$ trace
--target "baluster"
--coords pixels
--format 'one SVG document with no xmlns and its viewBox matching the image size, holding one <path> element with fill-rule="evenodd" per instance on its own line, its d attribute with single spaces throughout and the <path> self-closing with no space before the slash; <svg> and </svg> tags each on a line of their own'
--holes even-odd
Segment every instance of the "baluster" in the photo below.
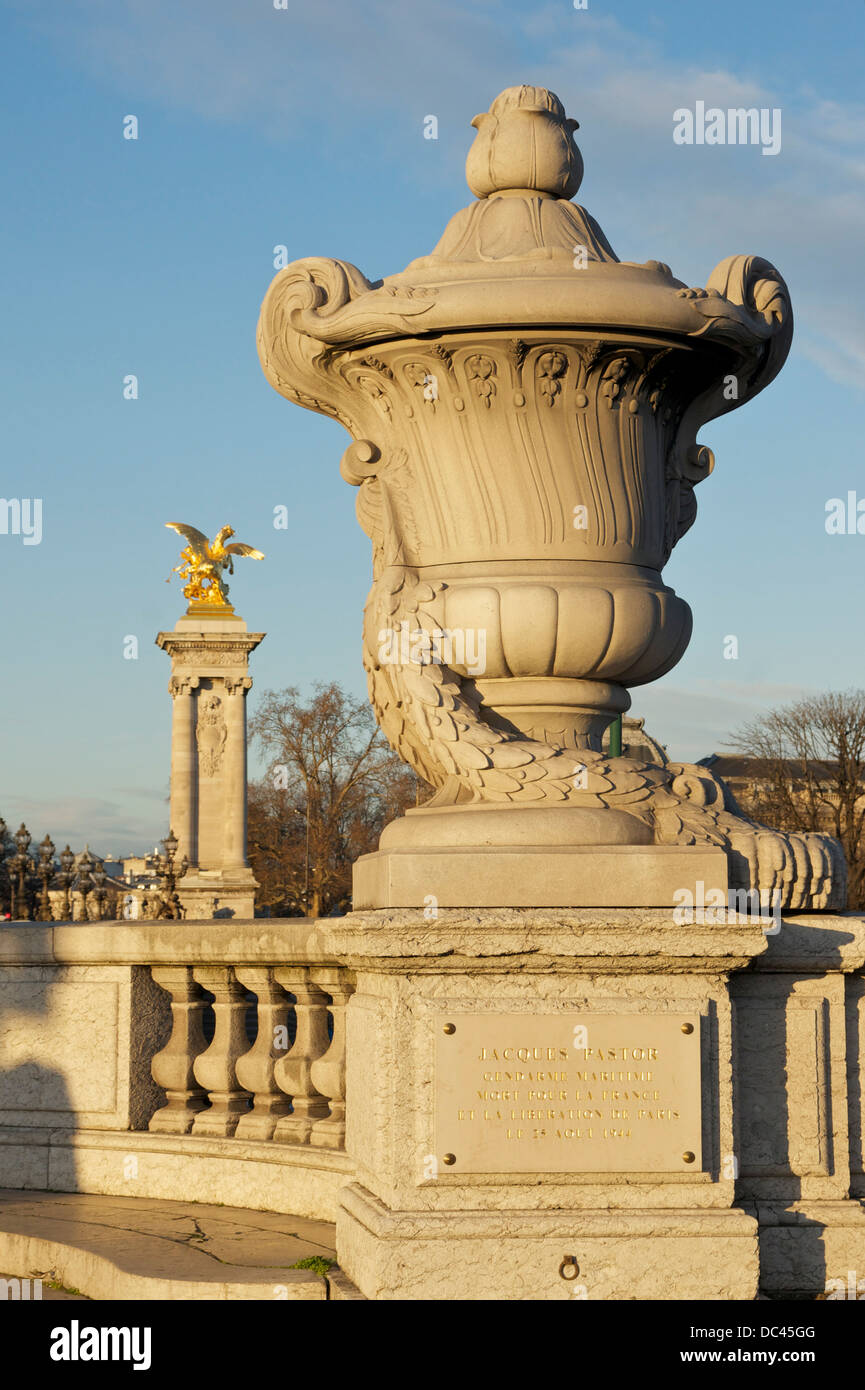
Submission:
<svg viewBox="0 0 865 1390">
<path fill-rule="evenodd" d="M 292 1098 L 292 1113 L 278 1120 L 273 1137 L 278 1142 L 307 1143 L 315 1121 L 328 1116 L 327 1100 L 317 1091 L 311 1080 L 311 1064 L 328 1050 L 329 1043 L 327 1025 L 327 1003 L 325 993 L 309 979 L 309 970 L 297 967 L 279 967 L 274 970 L 275 977 L 286 990 L 294 995 L 297 1028 L 295 1042 L 289 1053 L 275 1063 L 274 1074 L 278 1086 Z"/>
<path fill-rule="evenodd" d="M 253 1110 L 241 1116 L 234 1135 L 238 1138 L 267 1140 L 271 1138 L 279 1118 L 291 1112 L 290 1100 L 279 1088 L 274 1078 L 275 1063 L 285 1058 L 288 1047 L 288 1019 L 291 1003 L 281 986 L 274 980 L 272 968 L 247 966 L 235 968 L 235 975 L 241 984 L 257 996 L 258 1033 L 253 1047 L 238 1059 L 236 1069 L 238 1083 L 254 1094 Z"/>
<path fill-rule="evenodd" d="M 334 1149 L 343 1149 L 345 1139 L 346 1007 L 355 987 L 348 982 L 347 971 L 339 969 L 313 971 L 314 981 L 331 995 L 330 1011 L 333 1019 L 333 1036 L 327 1052 L 313 1062 L 311 1068 L 311 1080 L 316 1089 L 330 1101 L 330 1115 L 314 1123 L 309 1141 L 311 1145 Z"/>
<path fill-rule="evenodd" d="M 208 1104 L 205 1092 L 195 1083 L 194 1061 L 205 1046 L 202 1024 L 204 1002 L 201 989 L 194 979 L 190 968 L 181 966 L 155 967 L 150 970 L 154 982 L 168 993 L 171 999 L 172 1033 L 166 1046 L 151 1059 L 151 1071 L 154 1081 L 166 1091 L 167 1103 L 155 1112 L 148 1124 L 151 1131 L 185 1135 L 191 1130 L 196 1114 Z"/>
<path fill-rule="evenodd" d="M 237 1085 L 236 1061 L 247 1048 L 245 1029 L 246 1002 L 244 989 L 239 985 L 230 966 L 203 966 L 192 969 L 196 981 L 214 996 L 215 1033 L 210 1046 L 196 1058 L 194 1066 L 195 1079 L 208 1091 L 211 1107 L 195 1118 L 192 1133 L 217 1137 L 232 1137 L 240 1118 L 249 1108 L 249 1093 Z"/>
</svg>

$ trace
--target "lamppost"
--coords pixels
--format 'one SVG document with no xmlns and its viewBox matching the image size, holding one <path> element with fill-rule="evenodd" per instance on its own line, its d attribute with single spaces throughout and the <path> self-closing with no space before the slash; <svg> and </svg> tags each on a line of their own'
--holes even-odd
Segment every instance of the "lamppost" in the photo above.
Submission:
<svg viewBox="0 0 865 1390">
<path fill-rule="evenodd" d="M 82 898 L 82 911 L 81 920 L 85 922 L 89 920 L 87 906 L 87 897 L 93 886 L 91 874 L 93 868 L 94 860 L 87 846 L 79 858 L 77 869 L 77 886 Z"/>
<path fill-rule="evenodd" d="M 309 917 L 309 878 L 310 856 L 310 816 L 309 797 L 307 797 L 306 814 L 306 835 L 305 858 L 304 902 L 305 908 L 305 916 Z"/>
<path fill-rule="evenodd" d="M 28 853 L 31 837 L 23 823 L 14 837 L 18 852 L 11 858 L 10 863 L 13 871 L 11 912 L 12 920 L 30 920 L 30 910 L 27 887 L 27 875 L 35 866 Z"/>
<path fill-rule="evenodd" d="M 182 909 L 176 890 L 177 881 L 184 876 L 189 867 L 189 861 L 185 853 L 179 865 L 175 866 L 175 858 L 179 843 L 171 828 L 169 834 L 162 842 L 165 854 L 157 857 L 157 874 L 164 883 L 161 890 L 162 904 L 159 915 L 174 920 L 180 920 Z"/>
<path fill-rule="evenodd" d="M 93 887 L 93 894 L 97 903 L 97 921 L 103 920 L 103 905 L 104 901 L 107 896 L 105 885 L 107 875 L 101 862 L 98 862 L 92 871 L 91 876 Z"/>
<path fill-rule="evenodd" d="M 304 881 L 304 915 L 309 917 L 309 860 L 310 836 L 309 797 L 307 796 L 306 808 L 304 812 L 298 808 L 294 808 L 294 813 L 305 818 L 306 824 L 305 876 Z"/>
<path fill-rule="evenodd" d="M 39 911 L 37 921 L 48 922 L 52 920 L 52 914 L 48 890 L 48 886 L 54 873 L 54 860 L 55 846 L 47 833 L 39 847 L 39 859 L 36 871 L 42 883 Z"/>
<path fill-rule="evenodd" d="M 72 921 L 72 909 L 70 901 L 70 889 L 74 875 L 73 871 L 74 867 L 75 856 L 68 844 L 60 856 L 61 870 L 57 876 L 60 883 L 64 890 L 63 911 L 63 921 Z"/>
</svg>

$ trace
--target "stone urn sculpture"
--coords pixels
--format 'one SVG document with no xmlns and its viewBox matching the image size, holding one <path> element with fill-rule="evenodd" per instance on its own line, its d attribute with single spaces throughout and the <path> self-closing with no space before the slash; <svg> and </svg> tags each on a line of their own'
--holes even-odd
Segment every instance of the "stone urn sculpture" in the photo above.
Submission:
<svg viewBox="0 0 865 1390">
<path fill-rule="evenodd" d="M 266 378 L 288 400 L 338 419 L 352 436 L 340 472 L 357 490 L 357 517 L 372 541 L 374 580 L 365 611 L 364 658 L 374 710 L 391 745 L 436 792 L 431 801 L 386 828 L 379 851 L 356 866 L 355 905 L 671 905 L 677 889 L 698 880 L 771 893 L 783 907 L 836 906 L 843 901 L 846 868 L 838 843 L 820 835 L 780 835 L 742 818 L 725 787 L 703 767 L 609 758 L 600 747 L 605 727 L 630 705 L 629 688 L 653 681 L 678 663 L 691 637 L 691 610 L 662 579 L 663 564 L 696 518 L 695 486 L 713 470 L 713 452 L 696 441 L 701 425 L 755 397 L 782 368 L 792 339 L 792 313 L 786 283 L 769 262 L 754 256 L 730 256 L 714 270 L 705 288 L 688 288 L 662 262 L 621 263 L 592 215 L 573 201 L 584 170 L 570 120 L 553 92 L 527 86 L 507 89 L 478 117 L 466 175 L 476 200 L 453 217 L 435 249 L 397 274 L 372 284 L 351 263 L 308 257 L 276 275 L 262 306 L 257 343 Z"/>
</svg>

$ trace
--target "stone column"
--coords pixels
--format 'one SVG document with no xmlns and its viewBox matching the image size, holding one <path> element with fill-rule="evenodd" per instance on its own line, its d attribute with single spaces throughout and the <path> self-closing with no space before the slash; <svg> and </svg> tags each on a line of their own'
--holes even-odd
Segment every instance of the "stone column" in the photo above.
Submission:
<svg viewBox="0 0 865 1390">
<path fill-rule="evenodd" d="M 248 632 L 245 622 L 229 608 L 221 609 L 193 603 L 171 632 L 159 632 L 156 642 L 173 660 L 170 688 L 173 699 L 171 786 L 171 826 L 179 841 L 178 859 L 187 854 L 191 866 L 177 887 L 189 920 L 223 917 L 253 918 L 256 883 L 246 856 L 247 765 L 245 695 L 253 683 L 248 673 L 248 658 L 265 634 Z"/>
<path fill-rule="evenodd" d="M 194 864 L 197 860 L 196 811 L 196 764 L 194 691 L 199 685 L 198 676 L 171 676 L 168 689 L 173 701 L 172 725 L 170 826 L 178 840 L 177 858 L 178 862 L 185 856 Z"/>
<path fill-rule="evenodd" d="M 246 848 L 247 830 L 247 762 L 246 695 L 252 684 L 251 677 L 225 677 L 226 703 L 226 729 L 224 805 L 225 809 L 223 863 L 227 869 L 248 869 Z"/>
</svg>

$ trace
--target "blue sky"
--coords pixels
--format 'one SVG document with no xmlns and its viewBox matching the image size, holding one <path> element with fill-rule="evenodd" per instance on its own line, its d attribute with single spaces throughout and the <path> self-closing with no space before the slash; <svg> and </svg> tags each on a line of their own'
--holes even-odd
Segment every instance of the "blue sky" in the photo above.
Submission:
<svg viewBox="0 0 865 1390">
<path fill-rule="evenodd" d="M 696 634 L 682 663 L 657 685 L 635 691 L 633 708 L 676 758 L 708 754 L 743 720 L 805 691 L 864 686 L 861 627 L 865 537 L 825 534 L 825 501 L 865 487 L 861 430 L 865 365 L 865 105 L 862 82 L 865 4 L 625 3 L 554 4 L 317 0 L 276 11 L 271 0 L 24 0 L 0 5 L 4 210 L 0 226 L 2 278 L 2 497 L 43 498 L 42 544 L 1 534 L 0 815 L 106 854 L 145 848 L 166 832 L 170 713 L 167 659 L 152 640 L 181 614 L 180 588 L 163 583 L 178 554 L 165 520 L 183 520 L 213 532 L 225 521 L 268 554 L 265 565 L 238 567 L 231 596 L 251 627 L 269 634 L 252 659 L 255 691 L 334 678 L 362 694 L 361 614 L 370 578 L 368 545 L 337 467 L 348 437 L 338 425 L 285 403 L 263 380 L 254 345 L 257 316 L 279 243 L 291 256 L 332 255 L 356 263 L 370 279 L 394 272 L 435 245 L 449 216 L 471 199 L 462 174 L 473 118 L 503 87 L 524 81 L 552 87 L 577 119 L 586 173 L 578 198 L 599 221 L 621 259 L 663 259 L 686 284 L 703 285 L 719 259 L 739 251 L 767 256 L 787 277 L 797 318 L 793 352 L 779 379 L 755 402 L 703 431 L 717 469 L 698 490 L 700 515 L 664 573 L 693 608 Z M 673 110 L 696 103 L 782 108 L 782 152 L 767 158 L 755 147 L 674 146 Z M 125 374 L 139 376 L 139 400 L 122 399 Z M 139 117 L 139 140 L 122 139 L 124 115 Z M 273 508 L 288 505 L 289 530 L 273 530 Z M 423 140 L 425 115 L 438 116 L 439 140 Z M 726 635 L 739 637 L 739 660 L 723 659 Z M 126 636 L 139 637 L 139 660 L 123 659 Z"/>
</svg>

